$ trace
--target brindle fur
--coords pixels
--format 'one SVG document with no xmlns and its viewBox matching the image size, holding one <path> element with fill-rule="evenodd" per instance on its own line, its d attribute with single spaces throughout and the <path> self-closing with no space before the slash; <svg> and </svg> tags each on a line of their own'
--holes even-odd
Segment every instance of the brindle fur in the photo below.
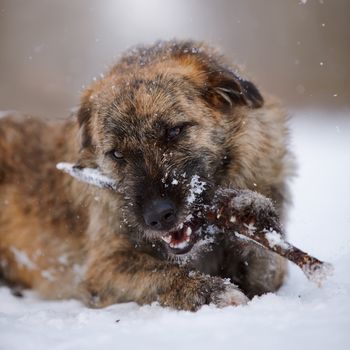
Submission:
<svg viewBox="0 0 350 350">
<path fill-rule="evenodd" d="M 101 307 L 118 302 L 135 301 L 141 304 L 158 301 L 162 304 L 179 309 L 194 310 L 204 304 L 212 302 L 220 306 L 244 303 L 246 298 L 222 278 L 231 278 L 249 297 L 276 290 L 281 286 L 286 270 L 285 262 L 276 255 L 253 245 L 234 245 L 220 241 L 209 251 L 201 253 L 186 264 L 178 264 L 167 253 L 159 238 L 162 232 L 149 230 L 143 222 L 142 211 L 154 197 L 167 197 L 173 200 L 178 210 L 177 224 L 183 221 L 191 210 L 186 201 L 192 176 L 197 175 L 208 184 L 205 196 L 210 196 L 218 186 L 232 186 L 256 190 L 273 199 L 283 216 L 286 199 L 286 181 L 293 169 L 287 146 L 288 133 L 285 114 L 270 97 L 262 96 L 255 85 L 242 77 L 238 67 L 230 65 L 213 50 L 200 43 L 171 41 L 131 50 L 101 79 L 90 86 L 83 95 L 77 116 L 64 121 L 46 121 L 17 114 L 8 115 L 0 120 L 0 251 L 1 273 L 8 282 L 34 288 L 47 298 L 79 298 L 91 307 Z M 76 162 L 79 167 L 98 167 L 102 172 L 120 183 L 121 193 L 96 188 L 79 182 L 54 168 L 59 161 Z M 178 140 L 169 140 L 165 131 L 180 124 L 185 126 Z M 124 159 L 117 161 L 110 156 L 112 149 L 124 154 Z M 175 187 L 174 178 L 179 182 Z"/>
</svg>

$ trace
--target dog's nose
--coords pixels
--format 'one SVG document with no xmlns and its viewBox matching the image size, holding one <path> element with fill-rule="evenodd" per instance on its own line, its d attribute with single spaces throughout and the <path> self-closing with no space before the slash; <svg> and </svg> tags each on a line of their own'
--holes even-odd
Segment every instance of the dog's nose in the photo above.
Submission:
<svg viewBox="0 0 350 350">
<path fill-rule="evenodd" d="M 143 215 L 146 225 L 153 229 L 158 230 L 167 230 L 173 227 L 176 220 L 176 209 L 174 204 L 171 200 L 167 199 L 156 199 L 149 202 L 149 204 L 145 207 Z"/>
</svg>

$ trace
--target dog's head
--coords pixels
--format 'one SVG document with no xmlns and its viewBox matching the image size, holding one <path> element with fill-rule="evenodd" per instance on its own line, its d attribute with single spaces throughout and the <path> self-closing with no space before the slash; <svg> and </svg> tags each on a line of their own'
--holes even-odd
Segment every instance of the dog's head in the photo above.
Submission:
<svg viewBox="0 0 350 350">
<path fill-rule="evenodd" d="M 124 57 L 118 65 L 114 67 L 108 75 L 91 86 L 84 94 L 78 116 L 82 138 L 81 159 L 77 165 L 100 168 L 103 173 L 116 180 L 122 193 L 124 219 L 146 239 L 162 240 L 170 253 L 183 254 L 191 249 L 195 241 L 195 228 L 190 216 L 192 206 L 203 196 L 208 196 L 225 178 L 235 156 L 231 138 L 232 133 L 239 134 L 245 111 L 259 107 L 264 103 L 260 93 L 252 83 L 242 79 L 231 70 L 216 60 L 204 49 L 191 43 L 170 43 L 149 48 L 136 50 Z"/>
</svg>

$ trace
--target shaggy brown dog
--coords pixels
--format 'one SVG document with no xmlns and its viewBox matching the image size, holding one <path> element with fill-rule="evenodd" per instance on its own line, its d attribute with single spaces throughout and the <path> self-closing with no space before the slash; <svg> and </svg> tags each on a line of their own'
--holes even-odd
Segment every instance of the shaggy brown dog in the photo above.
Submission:
<svg viewBox="0 0 350 350">
<path fill-rule="evenodd" d="M 281 258 L 253 244 L 228 243 L 223 239 L 213 239 L 207 243 L 199 230 L 192 230 L 190 218 L 191 207 L 198 197 L 210 197 L 218 186 L 232 186 L 257 190 L 274 200 L 282 215 L 286 196 L 286 181 L 293 167 L 287 147 L 287 133 L 285 115 L 276 104 L 263 97 L 254 84 L 244 78 L 235 66 L 230 66 L 216 52 L 200 43 L 172 41 L 135 49 L 124 55 L 105 77 L 94 83 L 83 95 L 77 117 L 63 122 L 50 122 L 15 114 L 3 117 L 0 122 L 0 251 L 1 273 L 8 282 L 34 288 L 47 298 L 79 298 L 91 307 L 101 307 L 114 303 L 133 301 L 143 304 L 155 301 L 178 309 L 195 310 L 203 304 L 213 303 L 219 306 L 242 304 L 250 297 L 279 289 L 285 273 L 285 263 Z M 119 191 L 110 191 L 79 182 L 56 169 L 56 162 L 74 162 L 80 168 L 96 168 L 119 183 Z"/>
</svg>

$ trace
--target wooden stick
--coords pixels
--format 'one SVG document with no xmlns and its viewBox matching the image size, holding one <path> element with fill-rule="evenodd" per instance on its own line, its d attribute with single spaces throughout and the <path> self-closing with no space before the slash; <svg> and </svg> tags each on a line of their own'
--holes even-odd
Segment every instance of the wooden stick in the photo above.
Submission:
<svg viewBox="0 0 350 350">
<path fill-rule="evenodd" d="M 61 162 L 56 165 L 56 168 L 70 175 L 78 180 L 78 181 L 90 184 L 98 187 L 112 190 L 117 191 L 118 187 L 118 183 L 112 179 L 101 173 L 98 169 L 88 168 L 82 168 L 74 164 L 65 162 Z"/>
<path fill-rule="evenodd" d="M 314 257 L 287 242 L 284 238 L 284 233 L 272 201 L 259 193 L 247 190 L 229 189 L 223 189 L 216 192 L 213 202 L 209 205 L 200 205 L 195 215 L 195 219 L 200 221 L 204 224 L 212 224 L 216 226 L 226 234 L 234 235 L 233 238 L 243 239 L 247 239 L 251 240 L 289 260 L 299 266 L 309 280 L 320 286 L 325 279 L 333 273 L 333 266 Z"/>
</svg>

